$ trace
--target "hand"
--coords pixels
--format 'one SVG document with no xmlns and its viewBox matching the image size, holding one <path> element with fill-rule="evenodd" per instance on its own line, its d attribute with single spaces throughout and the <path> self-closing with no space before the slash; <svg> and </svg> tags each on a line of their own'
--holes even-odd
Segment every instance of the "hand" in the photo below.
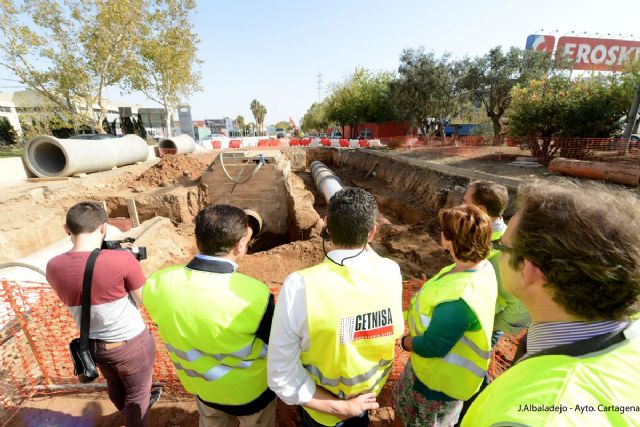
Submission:
<svg viewBox="0 0 640 427">
<path fill-rule="evenodd" d="M 367 394 L 360 395 L 351 399 L 343 401 L 345 407 L 343 411 L 341 411 L 343 416 L 337 416 L 341 419 L 348 419 L 359 415 L 366 411 L 379 408 L 379 405 L 376 400 L 376 395 L 373 393 L 365 393 Z"/>
</svg>

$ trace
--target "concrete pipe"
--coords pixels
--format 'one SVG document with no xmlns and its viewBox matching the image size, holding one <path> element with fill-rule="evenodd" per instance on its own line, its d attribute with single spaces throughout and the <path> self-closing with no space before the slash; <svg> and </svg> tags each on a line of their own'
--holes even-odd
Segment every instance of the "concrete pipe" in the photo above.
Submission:
<svg viewBox="0 0 640 427">
<path fill-rule="evenodd" d="M 149 153 L 146 142 L 141 138 L 135 135 L 128 135 L 106 139 L 97 140 L 61 139 L 51 136 L 41 135 L 33 138 L 26 145 L 23 156 L 24 161 L 30 171 L 40 178 L 53 177 L 63 177 L 81 173 L 87 173 L 108 170 L 118 166 L 122 166 L 147 160 Z"/>
<path fill-rule="evenodd" d="M 183 134 L 169 138 L 163 139 L 158 144 L 158 148 L 162 154 L 162 150 L 167 149 L 171 150 L 171 154 L 188 154 L 194 152 L 196 145 L 194 139 L 190 135 Z"/>
<path fill-rule="evenodd" d="M 315 161 L 311 163 L 311 174 L 317 189 L 323 196 L 326 202 L 328 203 L 333 194 L 342 189 L 343 185 L 339 178 L 325 165 L 321 162 Z"/>
<path fill-rule="evenodd" d="M 248 217 L 248 222 L 253 231 L 252 238 L 256 238 L 260 234 L 264 228 L 264 225 L 262 217 L 259 213 L 251 209 L 244 209 L 244 211 Z"/>
<path fill-rule="evenodd" d="M 549 165 L 549 170 L 553 172 L 558 172 L 567 175 L 585 178 L 601 180 L 605 180 L 621 184 L 637 186 L 640 185 L 640 168 L 631 167 L 627 164 L 620 164 L 592 161 L 586 161 L 573 159 L 557 158 L 551 161 Z"/>
</svg>

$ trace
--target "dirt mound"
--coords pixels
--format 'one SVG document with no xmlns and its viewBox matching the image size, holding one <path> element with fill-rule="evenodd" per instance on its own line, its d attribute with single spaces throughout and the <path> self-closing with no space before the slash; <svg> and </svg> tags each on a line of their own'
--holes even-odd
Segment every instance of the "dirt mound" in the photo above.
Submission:
<svg viewBox="0 0 640 427">
<path fill-rule="evenodd" d="M 284 245 L 279 246 L 268 251 L 257 253 L 243 257 L 239 262 L 239 271 L 245 274 L 258 279 L 270 286 L 274 290 L 279 290 L 285 277 L 292 272 L 309 267 L 322 261 L 323 256 L 321 239 L 316 238 L 306 241 L 297 241 Z"/>
<path fill-rule="evenodd" d="M 177 182 L 187 184 L 199 179 L 202 173 L 209 165 L 204 160 L 194 156 L 176 155 L 163 155 L 160 161 L 146 171 L 138 178 L 136 182 L 146 187 L 163 186 L 173 184 Z"/>
</svg>

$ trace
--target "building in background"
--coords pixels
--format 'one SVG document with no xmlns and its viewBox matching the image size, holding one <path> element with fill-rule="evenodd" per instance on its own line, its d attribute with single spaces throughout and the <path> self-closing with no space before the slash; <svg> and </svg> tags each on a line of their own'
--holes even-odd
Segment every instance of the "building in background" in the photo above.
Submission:
<svg viewBox="0 0 640 427">
<path fill-rule="evenodd" d="M 21 135 L 22 133 L 18 115 L 16 111 L 16 107 L 13 101 L 13 94 L 9 93 L 0 93 L 0 117 L 5 117 L 18 135 Z"/>
<path fill-rule="evenodd" d="M 191 109 L 189 105 L 182 105 L 178 107 L 178 116 L 180 125 L 179 129 L 181 134 L 186 134 L 191 136 L 192 138 L 197 139 L 197 138 L 194 132 L 192 116 Z"/>
</svg>

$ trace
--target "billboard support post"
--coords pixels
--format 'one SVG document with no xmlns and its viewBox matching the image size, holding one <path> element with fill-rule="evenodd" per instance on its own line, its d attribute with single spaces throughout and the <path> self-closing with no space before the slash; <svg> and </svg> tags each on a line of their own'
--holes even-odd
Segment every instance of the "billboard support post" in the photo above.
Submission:
<svg viewBox="0 0 640 427">
<path fill-rule="evenodd" d="M 636 91 L 634 99 L 630 110 L 628 114 L 627 121 L 623 137 L 625 142 L 625 151 L 628 151 L 629 140 L 636 123 L 637 118 L 640 105 L 640 82 L 636 87 Z"/>
</svg>

